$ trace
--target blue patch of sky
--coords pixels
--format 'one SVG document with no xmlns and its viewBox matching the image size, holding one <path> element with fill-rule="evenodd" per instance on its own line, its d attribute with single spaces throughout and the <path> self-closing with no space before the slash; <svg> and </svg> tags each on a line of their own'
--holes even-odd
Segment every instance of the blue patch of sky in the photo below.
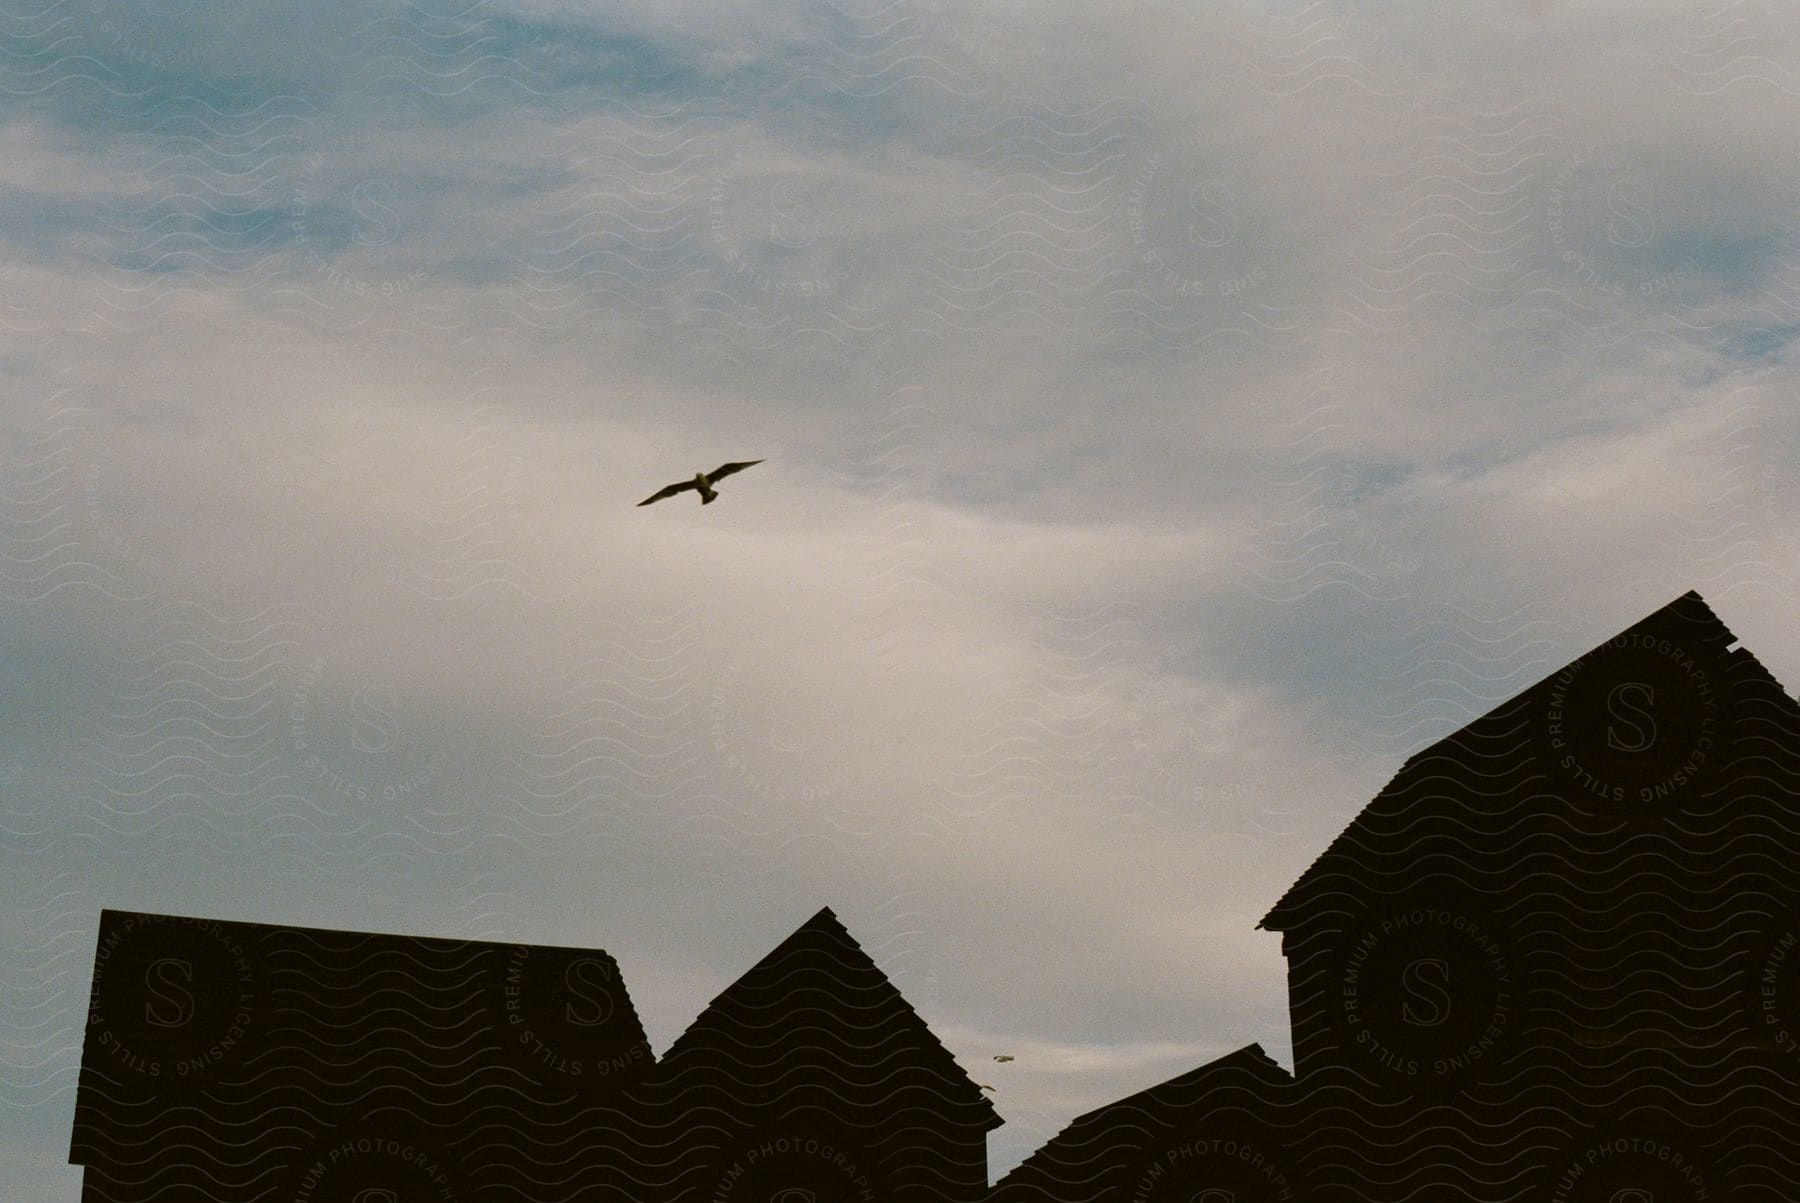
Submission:
<svg viewBox="0 0 1800 1203">
<path fill-rule="evenodd" d="M 1717 281 L 1728 291 L 1739 292 L 1759 289 L 1766 283 L 1769 266 L 1781 257 L 1768 238 L 1740 234 L 1731 235 L 1718 232 L 1688 231 L 1664 240 L 1655 238 L 1641 248 L 1623 249 L 1622 258 L 1634 259 L 1647 269 L 1674 274 L 1688 274 Z"/>
<path fill-rule="evenodd" d="M 486 14 L 459 5 L 413 6 L 387 16 L 345 5 L 337 35 L 322 40 L 306 19 L 248 21 L 193 11 L 177 23 L 123 10 L 106 18 L 54 24 L 37 37 L 13 42 L 9 92 L 75 126 L 123 132 L 155 132 L 177 111 L 246 114 L 272 102 L 323 109 L 336 97 L 359 87 L 416 95 L 440 118 L 488 105 L 499 97 L 528 105 L 537 96 L 559 108 L 568 105 L 571 88 L 580 90 L 583 102 L 701 96 L 717 90 L 719 83 L 678 47 L 644 38 Z"/>
<path fill-rule="evenodd" d="M 559 92 L 571 86 L 584 86 L 611 95 L 647 97 L 691 96 L 715 90 L 720 82 L 675 48 L 642 37 L 615 35 L 582 28 L 493 17 L 470 31 L 482 52 L 502 60 L 512 61 L 537 74 L 543 85 Z"/>
<path fill-rule="evenodd" d="M 1715 347 L 1718 357 L 1697 370 L 1685 374 L 1683 383 L 1691 388 L 1703 389 L 1725 378 L 1779 364 L 1785 359 L 1787 350 L 1800 332 L 1800 323 L 1784 323 L 1772 325 L 1747 325 L 1721 332 Z"/>
<path fill-rule="evenodd" d="M 40 95 L 16 98 L 14 112 L 37 110 L 67 128 L 97 137 L 161 135 L 183 125 L 253 114 L 275 102 L 295 112 L 310 112 L 309 102 L 291 94 L 272 95 L 266 88 L 248 84 L 241 88 L 214 86 L 186 76 L 171 76 L 152 82 L 140 78 L 129 82 L 135 86 L 114 88 L 96 86 L 92 80 L 66 76 L 50 83 Z"/>
<path fill-rule="evenodd" d="M 0 192 L 0 202 L 8 215 L 0 230 L 8 260 L 17 263 L 51 264 L 92 259 L 96 248 L 116 236 L 116 230 L 104 219 L 101 211 L 94 205 L 71 205 L 62 197 L 15 191 Z"/>
<path fill-rule="evenodd" d="M 158 207 L 154 210 L 134 210 L 135 228 L 128 233 L 109 230 L 110 240 L 115 244 L 108 258 L 114 268 L 159 274 L 189 270 L 212 271 L 249 255 L 258 255 L 299 241 L 293 212 L 285 207 L 255 207 L 238 210 Z"/>
<path fill-rule="evenodd" d="M 306 111 L 324 97 L 317 90 L 261 75 L 213 72 L 202 57 L 178 49 L 147 48 L 129 40 L 113 42 L 97 31 L 51 44 L 35 45 L 27 38 L 14 43 L 11 66 L 0 79 L 18 108 L 41 111 L 72 128 L 122 134 L 160 133 L 181 120 L 196 121 L 263 112 Z"/>
<path fill-rule="evenodd" d="M 1337 500 L 1348 505 L 1354 505 L 1380 495 L 1404 484 L 1413 474 L 1413 467 L 1401 462 L 1350 459 L 1342 461 L 1328 477 L 1336 487 Z"/>
<path fill-rule="evenodd" d="M 282 207 L 258 207 L 239 210 L 213 210 L 200 217 L 199 222 L 208 237 L 233 246 L 258 249 L 284 244 L 294 240 L 294 226 L 290 209 Z"/>
<path fill-rule="evenodd" d="M 1780 325 L 1746 328 L 1729 334 L 1724 341 L 1723 349 L 1726 355 L 1739 362 L 1759 365 L 1771 363 L 1781 359 L 1788 346 L 1800 332 L 1800 322 Z"/>
</svg>

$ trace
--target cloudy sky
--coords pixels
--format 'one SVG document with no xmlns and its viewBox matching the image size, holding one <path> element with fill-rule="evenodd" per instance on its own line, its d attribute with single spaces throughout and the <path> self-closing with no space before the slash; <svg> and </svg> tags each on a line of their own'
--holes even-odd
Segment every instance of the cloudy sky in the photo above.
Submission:
<svg viewBox="0 0 1800 1203">
<path fill-rule="evenodd" d="M 0 397 L 0 1156 L 7 1197 L 76 1200 L 80 1173 L 65 1163 L 99 909 L 607 948 L 661 1052 L 716 992 L 827 904 L 996 1098 L 991 1167 L 1000 1174 L 1078 1114 L 1254 1041 L 1287 1060 L 1283 960 L 1256 920 L 1405 758 L 1690 587 L 1785 681 L 1800 682 L 1800 421 L 1792 341 L 1800 326 L 1800 15 L 1780 2 L 988 3 L 953 0 L 434 0 L 275 6 L 188 0 L 8 0 L 0 9 Z M 729 460 L 763 457 L 702 511 L 692 494 L 636 509 L 657 486 Z"/>
</svg>

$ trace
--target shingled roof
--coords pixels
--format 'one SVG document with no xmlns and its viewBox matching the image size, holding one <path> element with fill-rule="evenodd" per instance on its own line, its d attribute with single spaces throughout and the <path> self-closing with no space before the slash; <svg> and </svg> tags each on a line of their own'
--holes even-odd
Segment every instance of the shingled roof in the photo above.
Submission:
<svg viewBox="0 0 1800 1203">
<path fill-rule="evenodd" d="M 828 1085 L 861 1107 L 887 1114 L 905 1105 L 956 1109 L 958 1123 L 975 1123 L 984 1131 L 1004 1123 L 980 1089 L 835 916 L 825 906 L 717 996 L 662 1056 L 659 1079 L 674 1086 L 706 1080 L 744 1106 L 764 1104 L 790 1091 Z"/>
<path fill-rule="evenodd" d="M 1281 1129 L 1296 1118 L 1287 1094 L 1292 1078 L 1256 1044 L 1252 1045 L 1079 1116 L 994 1185 L 993 1203 L 1083 1203 L 1096 1200 L 1220 1198 L 1287 1198 L 1298 1161 L 1292 1151 L 1294 1135 Z M 1194 1185 L 1215 1189 L 1179 1191 L 1177 1180 L 1198 1176 Z M 1220 1190 L 1228 1181 L 1239 1193 Z"/>
<path fill-rule="evenodd" d="M 993 1107 L 828 907 L 820 910 L 710 1002 L 661 1059 L 645 1086 L 657 1109 L 681 1135 L 681 1149 L 671 1150 L 669 1199 L 702 1201 L 804 1198 L 931 1198 L 966 1203 L 986 1197 L 986 1133 L 1002 1122 Z"/>
<path fill-rule="evenodd" d="M 1317 904 L 1410 883 L 1435 871 L 1462 878 L 1510 871 L 1503 851 L 1523 839 L 1523 824 L 1649 822 L 1682 806 L 1710 806 L 1731 777 L 1747 725 L 1774 724 L 1792 729 L 1800 709 L 1695 592 L 1691 590 L 1412 757 L 1260 921 L 1259 928 L 1286 932 Z M 1486 861 L 1471 858 L 1475 847 L 1492 850 Z M 1649 723 L 1659 724 L 1654 748 L 1648 742 Z"/>
<path fill-rule="evenodd" d="M 210 1197 L 331 1198 L 345 1176 L 406 1198 L 450 1189 L 458 1198 L 495 1188 L 533 1193 L 543 1174 L 566 1186 L 571 1149 L 604 1144 L 591 1108 L 641 1076 L 653 1058 L 614 959 L 602 951 L 344 932 L 105 910 L 100 918 L 90 1010 L 76 1102 L 70 1160 L 88 1167 L 85 1198 L 120 1200 L 205 1193 Z"/>
</svg>

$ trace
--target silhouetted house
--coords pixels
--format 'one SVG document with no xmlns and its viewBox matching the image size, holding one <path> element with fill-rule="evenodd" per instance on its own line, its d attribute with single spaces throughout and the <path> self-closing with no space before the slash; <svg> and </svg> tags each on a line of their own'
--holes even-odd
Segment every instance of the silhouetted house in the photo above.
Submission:
<svg viewBox="0 0 1800 1203">
<path fill-rule="evenodd" d="M 103 911 L 70 1158 L 85 1167 L 83 1203 L 146 1203 L 196 1199 L 366 1203 L 460 1200 L 803 1203 L 807 1198 L 973 1200 L 986 1191 L 985 1133 L 1000 1122 L 988 1102 L 828 911 L 820 912 L 715 1001 L 657 1065 L 615 963 L 605 952 L 339 932 Z"/>
<path fill-rule="evenodd" d="M 985 1096 L 828 909 L 821 910 L 711 1002 L 659 1061 L 652 1086 L 684 1136 L 674 1199 L 711 1203 L 884 1203 L 915 1200 L 977 1200 L 987 1193 L 986 1133 L 1002 1122 Z"/>
<path fill-rule="evenodd" d="M 652 1061 L 642 1029 L 613 959 L 599 951 L 429 939 L 194 919 L 106 910 L 101 915 L 89 1017 L 76 1105 L 71 1161 L 85 1166 L 83 1203 L 197 1199 L 295 1202 L 566 1198 L 571 1184 L 600 1179 L 612 1135 L 596 1122 L 608 1100 L 642 1076 Z"/>
<path fill-rule="evenodd" d="M 1305 1197 L 1295 1176 L 1299 1159 L 1288 1073 L 1253 1044 L 1199 1068 L 1081 1116 L 996 1185 L 993 1203 L 1047 1200 L 1068 1203 L 1130 1200 L 1134 1203 L 1233 1203 Z"/>
<path fill-rule="evenodd" d="M 1293 1083 L 1264 1082 L 1266 1145 L 1289 1157 L 1286 1186 L 1186 1183 L 1184 1199 L 1457 1200 L 1629 1203 L 1800 1198 L 1800 707 L 1697 597 L 1690 592 L 1411 758 L 1260 923 L 1284 935 L 1295 1064 Z M 1066 1146 L 1081 1135 L 1073 1125 L 999 1185 L 1000 1199 L 1145 1200 L 1127 1183 L 1098 1190 Z M 1159 1140 L 1215 1136 L 1226 1105 L 1251 1111 L 1235 1081 L 1229 1095 L 1196 1088 Z M 1138 1105 L 1129 1099 L 1083 1118 L 1089 1128 Z"/>
</svg>

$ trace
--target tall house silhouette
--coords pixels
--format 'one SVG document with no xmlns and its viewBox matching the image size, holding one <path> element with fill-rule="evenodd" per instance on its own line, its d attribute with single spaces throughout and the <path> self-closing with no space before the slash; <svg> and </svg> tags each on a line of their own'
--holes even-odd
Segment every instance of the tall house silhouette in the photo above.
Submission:
<svg viewBox="0 0 1800 1203">
<path fill-rule="evenodd" d="M 1294 1076 L 1259 1070 L 1255 1046 L 1166 1086 L 1175 1102 L 1147 1110 L 1140 1095 L 1085 1116 L 999 1184 L 998 1199 L 1167 1200 L 1544 1201 L 1618 1203 L 1800 1199 L 1800 738 L 1800 708 L 1694 592 L 1684 595 L 1411 758 L 1260 922 L 1280 934 L 1288 965 Z"/>
</svg>

